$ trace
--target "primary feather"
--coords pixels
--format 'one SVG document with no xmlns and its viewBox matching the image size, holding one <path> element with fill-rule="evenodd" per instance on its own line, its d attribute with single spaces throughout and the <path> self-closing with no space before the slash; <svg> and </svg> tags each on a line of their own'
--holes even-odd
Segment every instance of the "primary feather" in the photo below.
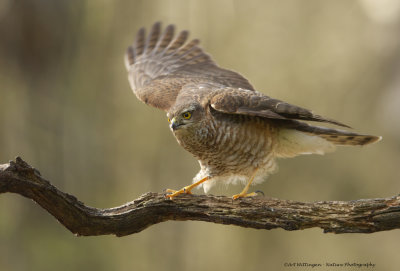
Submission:
<svg viewBox="0 0 400 271">
<path fill-rule="evenodd" d="M 131 87 L 138 98 L 145 103 L 166 111 L 175 103 L 176 98 L 185 84 L 207 82 L 212 81 L 227 86 L 240 88 L 253 89 L 248 80 L 235 72 L 221 68 L 198 46 L 199 40 L 195 39 L 187 43 L 188 35 L 188 31 L 182 31 L 174 38 L 175 27 L 170 25 L 162 32 L 160 23 L 155 23 L 147 37 L 144 28 L 139 30 L 134 43 L 128 47 L 125 56 L 125 64 L 128 71 L 128 76 Z"/>
</svg>

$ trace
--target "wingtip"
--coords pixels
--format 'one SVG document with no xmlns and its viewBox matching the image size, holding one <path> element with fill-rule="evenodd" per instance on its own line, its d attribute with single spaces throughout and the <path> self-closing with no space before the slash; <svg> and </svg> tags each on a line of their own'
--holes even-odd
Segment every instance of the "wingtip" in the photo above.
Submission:
<svg viewBox="0 0 400 271">
<path fill-rule="evenodd" d="M 153 25 L 152 27 L 154 28 L 155 27 L 161 27 L 162 23 L 161 21 L 156 21 Z"/>
<path fill-rule="evenodd" d="M 350 126 L 335 120 L 328 118 L 323 117 L 319 115 L 315 115 L 314 113 L 314 117 L 318 119 L 323 122 L 326 122 L 339 126 L 351 129 L 354 129 Z"/>
<path fill-rule="evenodd" d="M 189 31 L 187 30 L 182 30 L 177 38 L 180 36 L 181 39 L 184 40 L 185 43 L 186 41 L 189 36 Z"/>
<path fill-rule="evenodd" d="M 139 37 L 144 36 L 145 36 L 146 28 L 145 27 L 141 27 L 137 32 L 136 39 Z"/>
<path fill-rule="evenodd" d="M 162 24 L 160 21 L 158 21 L 154 23 L 151 28 L 151 32 L 160 32 Z"/>
<path fill-rule="evenodd" d="M 194 47 L 195 46 L 200 44 L 200 40 L 198 39 L 194 39 L 190 42 L 193 43 Z"/>
<path fill-rule="evenodd" d="M 135 62 L 134 52 L 134 48 L 132 46 L 128 46 L 128 48 L 126 50 L 124 58 L 124 61 L 126 69 L 129 70 L 130 66 Z"/>
<path fill-rule="evenodd" d="M 166 30 L 174 30 L 175 29 L 175 25 L 173 24 L 169 24 L 168 26 L 167 24 Z"/>
<path fill-rule="evenodd" d="M 352 129 L 353 129 L 352 127 L 343 123 L 330 119 L 328 119 L 329 122 L 336 125 L 347 128 Z"/>
</svg>

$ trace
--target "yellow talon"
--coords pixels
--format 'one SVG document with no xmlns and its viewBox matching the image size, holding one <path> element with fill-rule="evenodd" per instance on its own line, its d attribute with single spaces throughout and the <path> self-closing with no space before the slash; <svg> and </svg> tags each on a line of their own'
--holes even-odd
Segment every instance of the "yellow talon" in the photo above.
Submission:
<svg viewBox="0 0 400 271">
<path fill-rule="evenodd" d="M 172 199 L 177 196 L 181 194 L 192 194 L 191 190 L 195 187 L 204 182 L 208 180 L 209 178 L 210 177 L 205 177 L 199 181 L 188 186 L 186 186 L 181 189 L 176 191 L 177 190 L 168 189 L 164 190 L 168 193 L 172 193 L 170 194 L 165 195 L 167 198 Z"/>
<path fill-rule="evenodd" d="M 248 197 L 256 196 L 257 194 L 256 192 L 248 193 L 246 192 L 248 191 L 251 184 L 252 183 L 257 171 L 257 169 L 256 169 L 253 174 L 249 180 L 247 184 L 244 188 L 241 193 L 237 194 L 232 196 L 232 199 L 235 200 L 239 198 Z"/>
</svg>

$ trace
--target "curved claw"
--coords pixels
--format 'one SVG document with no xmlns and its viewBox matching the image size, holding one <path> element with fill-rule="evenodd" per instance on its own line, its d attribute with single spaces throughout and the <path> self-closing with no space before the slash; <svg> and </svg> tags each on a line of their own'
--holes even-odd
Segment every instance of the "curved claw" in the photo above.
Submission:
<svg viewBox="0 0 400 271">
<path fill-rule="evenodd" d="M 263 195 L 264 196 L 265 196 L 264 192 L 260 190 L 256 190 L 258 191 L 255 191 L 255 193 L 258 193 Z"/>
<path fill-rule="evenodd" d="M 250 197 L 252 197 L 257 196 L 257 192 L 253 192 L 251 193 L 243 193 L 237 194 L 232 196 L 232 199 L 235 200 L 239 198 Z"/>
</svg>

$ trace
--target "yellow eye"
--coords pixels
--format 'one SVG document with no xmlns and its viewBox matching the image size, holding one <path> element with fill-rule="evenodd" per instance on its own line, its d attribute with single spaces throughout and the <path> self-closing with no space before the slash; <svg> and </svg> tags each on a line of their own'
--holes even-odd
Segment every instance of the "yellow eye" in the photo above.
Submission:
<svg viewBox="0 0 400 271">
<path fill-rule="evenodd" d="M 168 117 L 168 122 L 171 123 L 171 119 L 169 118 Z"/>
<path fill-rule="evenodd" d="M 191 113 L 189 112 L 184 112 L 182 115 L 183 118 L 186 119 L 190 119 L 191 117 Z"/>
</svg>

